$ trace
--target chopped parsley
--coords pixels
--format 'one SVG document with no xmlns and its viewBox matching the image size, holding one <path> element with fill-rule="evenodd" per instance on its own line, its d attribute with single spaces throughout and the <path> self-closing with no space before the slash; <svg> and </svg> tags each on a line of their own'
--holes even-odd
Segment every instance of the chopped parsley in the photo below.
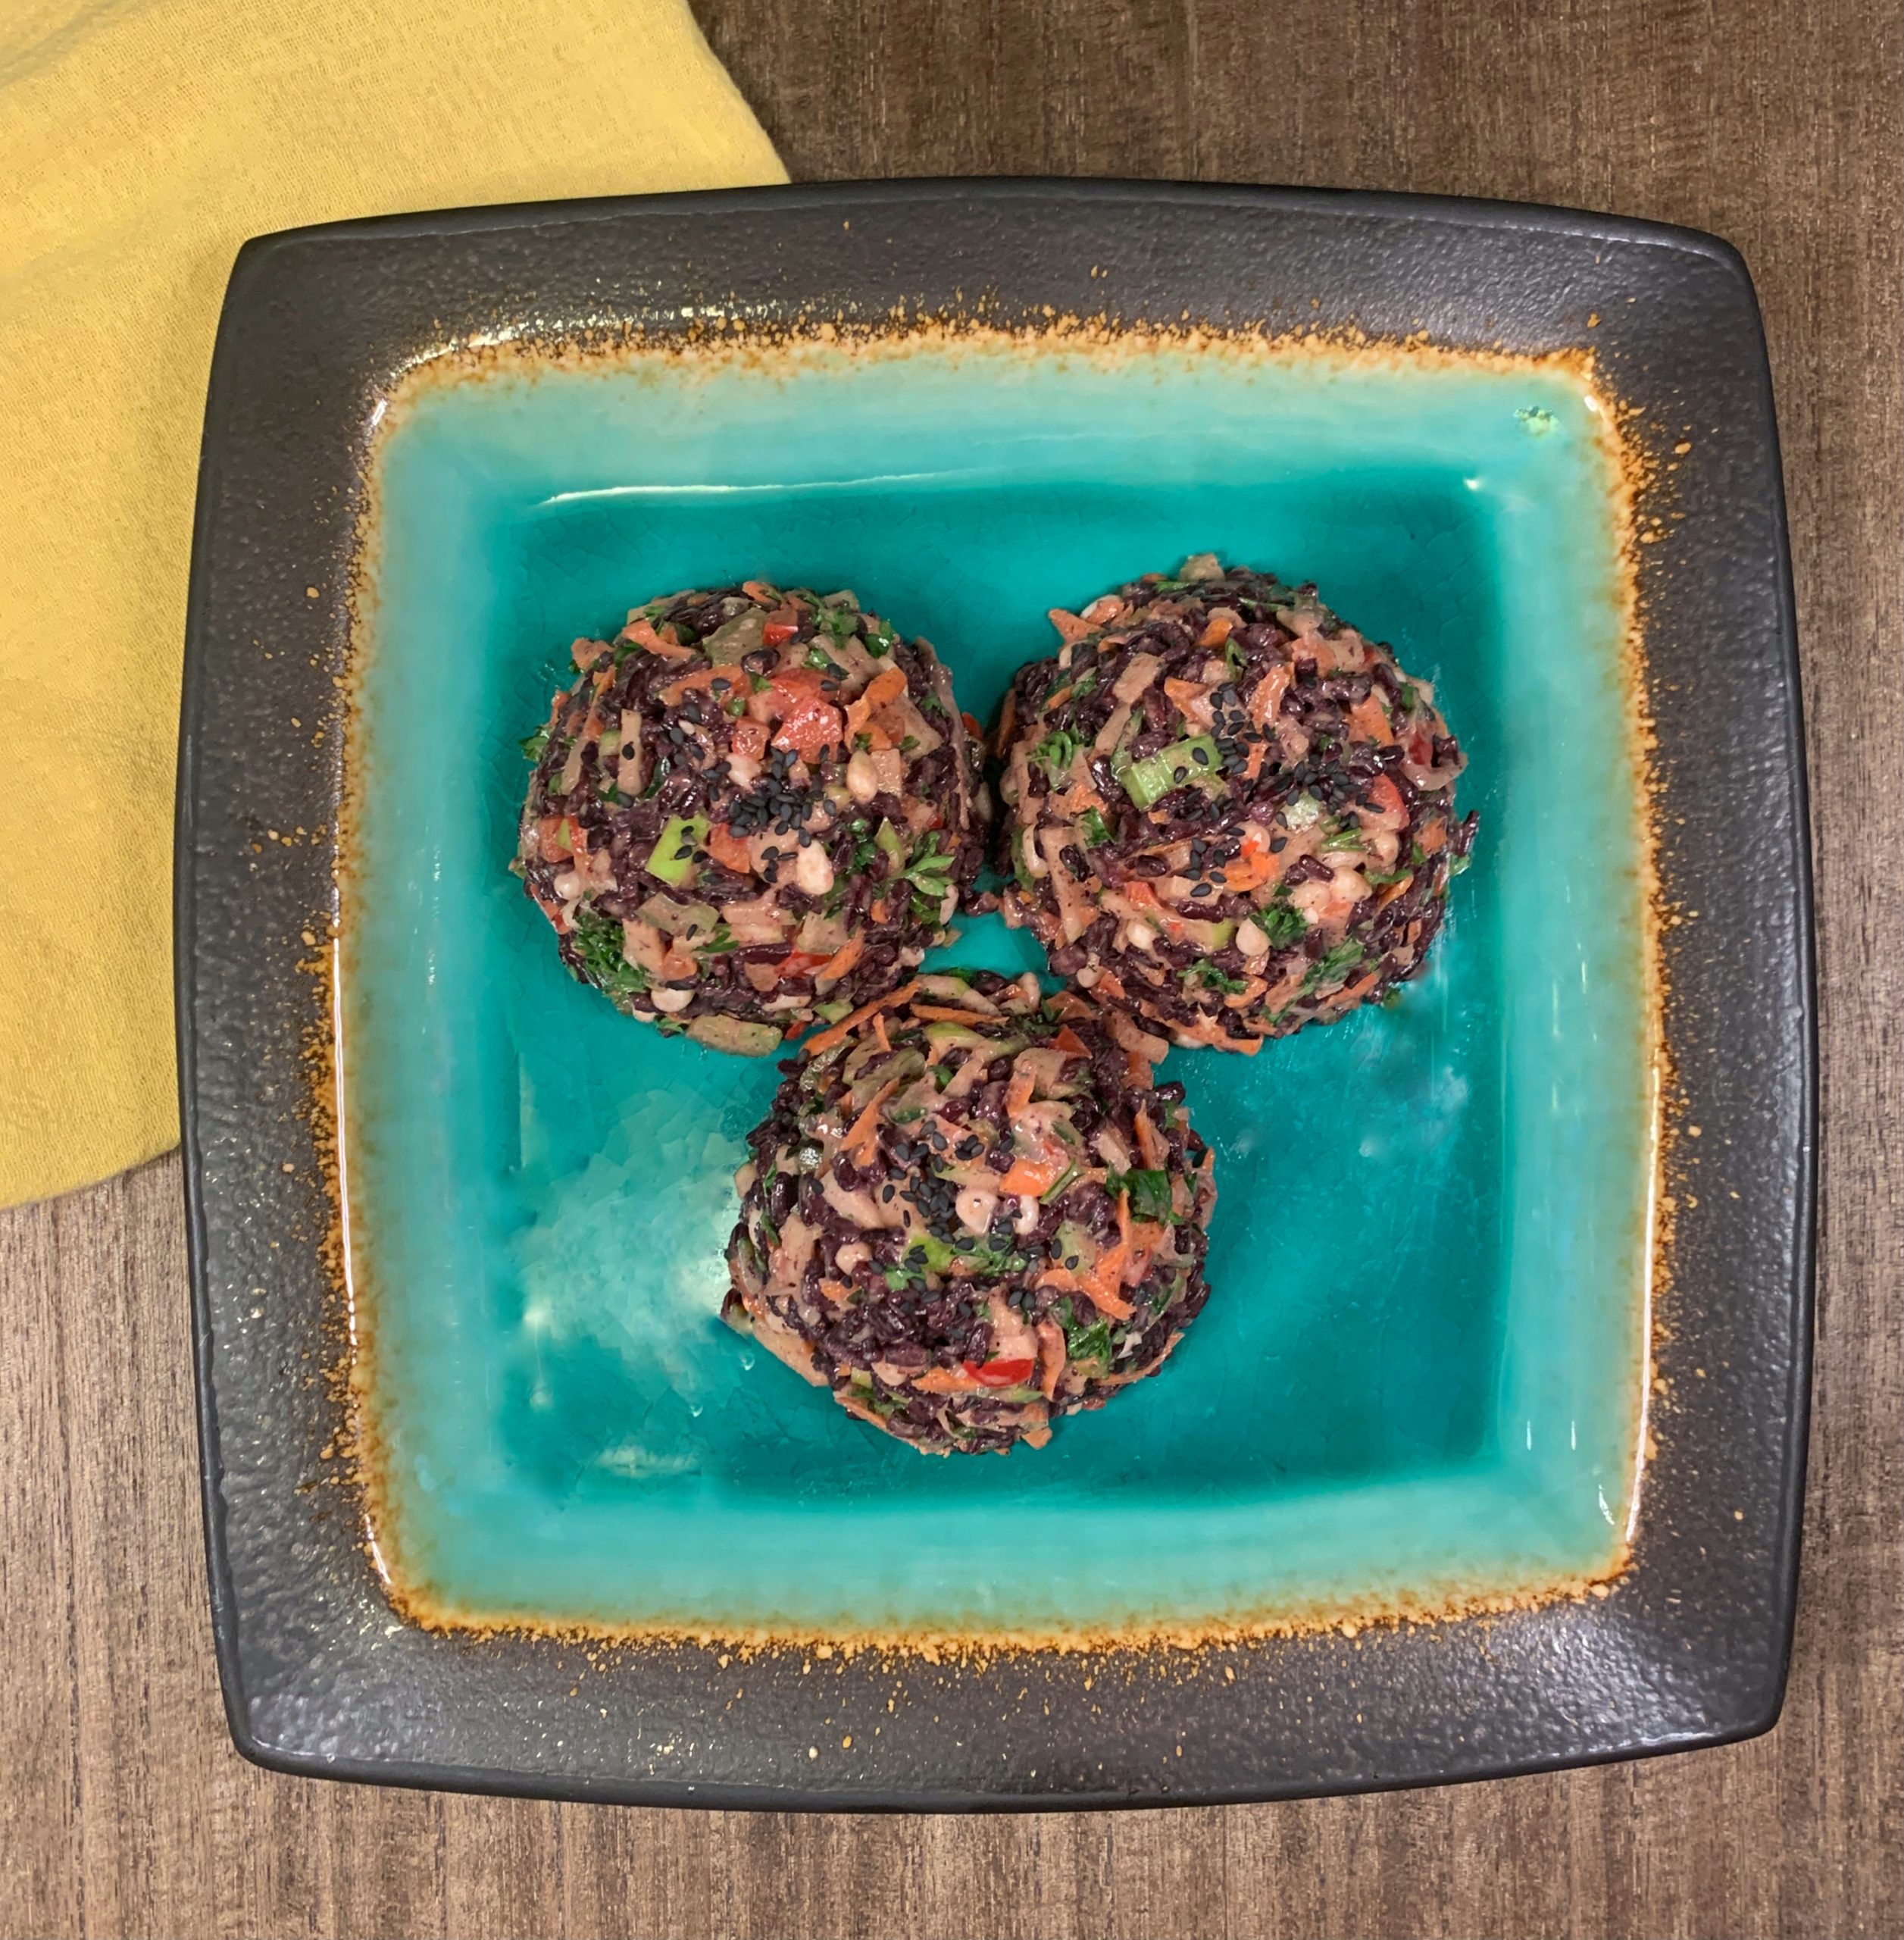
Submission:
<svg viewBox="0 0 1904 1940">
<path fill-rule="evenodd" d="M 1306 992 L 1341 984 L 1351 970 L 1361 962 L 1365 953 L 1362 942 L 1349 937 L 1327 950 L 1322 957 L 1312 964 L 1304 980 L 1303 989 Z"/>
<path fill-rule="evenodd" d="M 524 756 L 532 763 L 539 762 L 546 749 L 553 732 L 552 725 L 546 725 L 533 734 L 523 739 L 520 743 Z"/>
<path fill-rule="evenodd" d="M 1279 896 L 1256 915 L 1255 921 L 1267 937 L 1272 948 L 1283 949 L 1300 940 L 1307 934 L 1308 927 L 1304 915 L 1283 896 Z"/>
<path fill-rule="evenodd" d="M 1133 1217 L 1154 1222 L 1179 1223 L 1172 1202 L 1169 1174 L 1161 1170 L 1135 1169 L 1121 1175 L 1113 1173 L 1107 1178 L 1106 1188 L 1114 1199 L 1121 1194 L 1128 1195 Z"/>
<path fill-rule="evenodd" d="M 1198 961 L 1186 974 L 1186 981 L 1199 981 L 1206 988 L 1227 994 L 1239 993 L 1247 988 L 1246 980 L 1230 975 L 1212 962 L 1206 959 Z"/>
<path fill-rule="evenodd" d="M 624 956 L 624 932 L 621 923 L 584 904 L 577 912 L 572 935 L 584 977 L 617 1003 L 647 992 L 652 981 L 648 972 Z"/>
</svg>

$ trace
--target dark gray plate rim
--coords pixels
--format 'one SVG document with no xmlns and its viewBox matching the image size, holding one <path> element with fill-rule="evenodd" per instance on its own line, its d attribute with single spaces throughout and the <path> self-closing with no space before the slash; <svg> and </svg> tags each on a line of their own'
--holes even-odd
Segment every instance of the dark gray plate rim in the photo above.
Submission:
<svg viewBox="0 0 1904 1940">
<path fill-rule="evenodd" d="M 285 233 L 247 243 L 233 270 L 213 365 L 200 477 L 181 713 L 175 893 L 177 1022 L 199 1419 L 213 1629 L 228 1719 L 239 1751 L 278 1771 L 471 1791 L 673 1805 L 843 1810 L 1032 1809 L 1247 1801 L 1505 1776 L 1729 1741 L 1768 1729 L 1782 1702 L 1795 1598 L 1809 1402 L 1818 1081 L 1811 893 L 1796 645 L 1772 396 L 1755 296 L 1737 252 L 1711 236 L 1650 223 L 1528 205 L 1309 189 L 990 180 L 808 186 L 409 214 Z M 693 1645 L 621 1647 L 586 1675 L 577 1648 L 544 1638 L 440 1637 L 396 1622 L 378 1591 L 352 1501 L 324 1457 L 339 1417 L 318 1372 L 330 1361 L 323 1155 L 300 1102 L 314 987 L 302 934 L 333 908 L 332 834 L 270 843 L 264 831 L 333 829 L 356 493 L 369 407 L 411 355 L 510 321 L 549 329 L 610 315 L 664 330 L 708 304 L 792 322 L 814 305 L 877 318 L 894 306 L 946 311 L 983 288 L 1000 318 L 1117 308 L 1127 321 L 1357 324 L 1371 334 L 1537 351 L 1593 343 L 1615 390 L 1699 433 L 1678 483 L 1677 532 L 1643 566 L 1666 897 L 1702 916 L 1667 933 L 1667 1031 L 1684 1116 L 1704 1133 L 1668 1257 L 1670 1325 L 1655 1344 L 1661 1387 L 1634 1565 L 1606 1595 L 1494 1617 L 1208 1647 L 1186 1659 L 1007 1654 L 981 1664 L 766 1656 L 740 1663 Z"/>
</svg>

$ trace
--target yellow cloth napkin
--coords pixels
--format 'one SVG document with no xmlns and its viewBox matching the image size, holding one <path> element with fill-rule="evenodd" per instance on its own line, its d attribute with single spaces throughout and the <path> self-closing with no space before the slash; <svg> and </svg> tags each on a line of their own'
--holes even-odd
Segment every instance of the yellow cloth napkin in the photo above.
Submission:
<svg viewBox="0 0 1904 1940">
<path fill-rule="evenodd" d="M 203 401 L 218 308 L 234 251 L 252 233 L 332 219 L 440 206 L 784 181 L 784 171 L 681 0 L 14 0 L 0 8 L 0 1204 L 97 1180 L 176 1142 L 170 929 L 171 799 L 183 619 Z"/>
</svg>

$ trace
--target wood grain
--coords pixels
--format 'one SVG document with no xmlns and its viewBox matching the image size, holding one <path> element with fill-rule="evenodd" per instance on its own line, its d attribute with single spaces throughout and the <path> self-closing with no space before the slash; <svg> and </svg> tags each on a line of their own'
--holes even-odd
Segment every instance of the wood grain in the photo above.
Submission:
<svg viewBox="0 0 1904 1940">
<path fill-rule="evenodd" d="M 1900 689 L 1900 42 L 1896 9 L 1872 0 L 1550 0 L 1550 5 L 1361 0 L 699 0 L 702 20 L 798 177 L 1045 171 L 1393 187 L 1552 200 L 1709 227 L 1741 246 L 1759 280 L 1778 382 L 1805 658 L 1823 975 L 1825 1134 L 1819 1347 L 1803 1605 L 1789 1706 L 1776 1733 L 1749 1744 L 1635 1766 L 1436 1791 L 1262 1808 L 964 1821 L 697 1815 L 467 1800 L 289 1781 L 245 1766 L 225 1738 L 204 1609 L 177 1161 L 0 1219 L 7 1345 L 0 1359 L 0 1745 L 7 1780 L 0 1858 L 0 1934 L 123 1935 L 1846 1935 L 1903 1931 L 1900 1622 L 1899 1016 Z"/>
</svg>

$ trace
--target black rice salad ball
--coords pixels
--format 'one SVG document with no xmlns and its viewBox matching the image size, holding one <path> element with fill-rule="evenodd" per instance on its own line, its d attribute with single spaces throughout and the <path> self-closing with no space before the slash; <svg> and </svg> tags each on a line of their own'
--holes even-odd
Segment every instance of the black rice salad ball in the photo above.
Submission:
<svg viewBox="0 0 1904 1940">
<path fill-rule="evenodd" d="M 940 940 L 983 859 L 988 802 L 980 782 L 978 729 L 956 709 L 949 674 L 926 641 L 905 639 L 846 591 L 827 596 L 751 581 L 717 590 L 683 592 L 636 607 L 613 640 L 577 640 L 575 683 L 555 696 L 547 725 L 524 745 L 534 764 L 521 820 L 517 872 L 555 930 L 564 962 L 630 1015 L 723 1050 L 759 1055 L 896 987 Z"/>
<path fill-rule="evenodd" d="M 743 1208 L 727 1250 L 733 1283 L 724 1316 L 858 1417 L 925 1452 L 1006 1451 L 1018 1441 L 1043 1446 L 1053 1417 L 1102 1405 L 1120 1389 L 1157 1371 L 1204 1303 L 1206 1225 L 1215 1199 L 1211 1154 L 1188 1123 L 1180 1084 L 1153 1083 L 1151 1063 L 1168 1048 L 1127 1019 L 1068 991 L 1045 999 L 1034 978 L 965 972 L 918 977 L 813 1039 L 788 1075 L 737 1178 Z"/>
<path fill-rule="evenodd" d="M 1408 677 L 1386 646 L 1366 640 L 1320 604 L 1313 585 L 1296 588 L 1206 554 L 1190 559 L 1174 577 L 1148 574 L 1072 613 L 1052 614 L 1063 642 L 1057 656 L 1021 668 L 1005 703 L 997 734 L 1006 922 L 1035 930 L 1058 973 L 1183 1044 L 1255 1053 L 1262 1040 L 1337 1018 L 1418 974 L 1442 921 L 1449 878 L 1467 865 L 1475 819 L 1457 820 L 1453 795 L 1465 761 L 1424 683 Z"/>
</svg>

